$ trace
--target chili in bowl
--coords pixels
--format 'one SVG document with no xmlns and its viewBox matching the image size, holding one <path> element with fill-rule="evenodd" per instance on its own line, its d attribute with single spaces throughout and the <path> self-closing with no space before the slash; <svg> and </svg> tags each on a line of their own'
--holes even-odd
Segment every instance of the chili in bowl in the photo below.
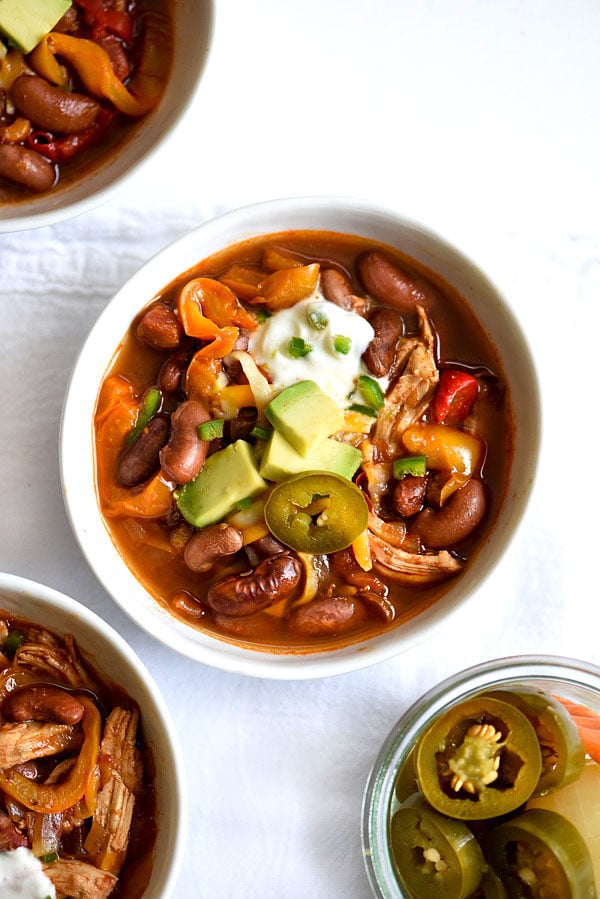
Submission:
<svg viewBox="0 0 600 899">
<path fill-rule="evenodd" d="M 0 880 L 2 895 L 27 895 L 44 897 L 93 896 L 99 899 L 165 899 L 173 889 L 183 854 L 187 810 L 183 764 L 173 722 L 153 679 L 125 641 L 90 610 L 52 589 L 14 575 L 0 574 Z"/>
<path fill-rule="evenodd" d="M 600 830 L 597 823 L 600 800 L 600 668 L 589 663 L 557 657 L 525 656 L 490 661 L 461 672 L 441 683 L 405 712 L 384 743 L 371 773 L 363 804 L 363 843 L 365 863 L 374 895 L 383 899 L 472 899 L 553 896 L 594 899 L 600 892 Z"/>
<path fill-rule="evenodd" d="M 462 255 L 424 227 L 355 200 L 303 199 L 268 203 L 231 213 L 199 228 L 150 261 L 112 301 L 90 335 L 74 371 L 65 406 L 61 439 L 61 467 L 68 513 L 88 560 L 113 597 L 144 627 L 179 651 L 218 666 L 270 676 L 305 677 L 346 670 L 395 654 L 418 640 L 482 582 L 511 536 L 523 510 L 536 462 L 538 413 L 535 375 L 519 328 L 493 285 Z"/>
<path fill-rule="evenodd" d="M 80 213 L 108 198 L 151 152 L 156 150 L 184 113 L 196 90 L 204 67 L 212 20 L 211 0 L 189 5 L 161 0 L 56 0 L 42 4 L 31 0 L 0 4 L 0 231 L 18 230 L 45 224 Z"/>
</svg>

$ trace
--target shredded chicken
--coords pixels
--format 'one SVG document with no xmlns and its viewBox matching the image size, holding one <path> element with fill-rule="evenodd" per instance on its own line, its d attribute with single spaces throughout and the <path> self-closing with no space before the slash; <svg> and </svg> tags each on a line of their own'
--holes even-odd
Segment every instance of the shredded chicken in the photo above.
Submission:
<svg viewBox="0 0 600 899">
<path fill-rule="evenodd" d="M 15 654 L 14 663 L 24 670 L 30 670 L 41 676 L 46 676 L 58 682 L 73 687 L 83 687 L 90 688 L 94 686 L 80 660 L 72 637 L 66 636 L 63 647 L 46 632 L 41 631 L 45 636 L 39 639 L 35 633 L 35 641 L 30 633 L 28 641 L 21 646 Z"/>
<path fill-rule="evenodd" d="M 378 517 L 373 511 L 369 511 L 368 530 L 393 547 L 400 547 L 406 536 L 406 525 L 404 521 L 399 519 L 387 522 Z"/>
<path fill-rule="evenodd" d="M 74 734 L 73 726 L 51 723 L 25 722 L 23 723 L 5 723 L 0 728 L 0 769 L 10 768 L 30 760 L 57 754 L 68 748 L 72 742 Z"/>
<path fill-rule="evenodd" d="M 127 850 L 135 800 L 133 794 L 124 784 L 120 777 L 115 774 L 99 793 L 91 828 L 84 844 L 87 853 L 94 864 L 103 870 L 118 874 L 125 859 Z"/>
<path fill-rule="evenodd" d="M 401 360 L 398 366 L 401 372 L 386 395 L 383 407 L 379 414 L 373 431 L 372 442 L 376 451 L 377 461 L 384 461 L 392 459 L 402 451 L 401 437 L 406 428 L 422 417 L 430 402 L 439 379 L 439 373 L 435 359 L 435 338 L 425 310 L 421 306 L 417 306 L 421 334 L 420 338 L 409 337 L 402 340 L 399 345 L 399 356 Z"/>
<path fill-rule="evenodd" d="M 99 764 L 101 772 L 103 786 L 110 781 L 113 774 L 117 774 L 129 790 L 135 794 L 140 791 L 142 782 L 143 766 L 141 755 L 136 745 L 139 712 L 135 709 L 114 708 L 109 715 L 104 730 L 99 753 Z"/>
<path fill-rule="evenodd" d="M 399 547 L 394 547 L 370 531 L 369 542 L 373 555 L 386 576 L 410 584 L 424 584 L 431 583 L 457 573 L 462 569 L 463 563 L 445 550 L 435 553 L 409 553 Z"/>
<path fill-rule="evenodd" d="M 114 889 L 117 883 L 117 877 L 112 873 L 100 870 L 89 864 L 76 860 L 60 859 L 54 863 L 43 866 L 45 873 L 55 886 L 57 893 L 57 899 L 107 899 Z"/>
</svg>

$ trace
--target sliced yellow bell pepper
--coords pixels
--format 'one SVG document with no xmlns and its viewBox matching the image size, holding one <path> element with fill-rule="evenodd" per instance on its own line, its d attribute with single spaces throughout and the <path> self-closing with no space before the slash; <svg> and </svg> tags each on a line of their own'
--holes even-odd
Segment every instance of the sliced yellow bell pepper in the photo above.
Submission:
<svg viewBox="0 0 600 899">
<path fill-rule="evenodd" d="M 158 13 L 146 15 L 143 43 L 139 66 L 126 87 L 115 74 L 111 60 L 107 52 L 93 41 L 58 32 L 50 32 L 41 43 L 46 45 L 37 50 L 36 60 L 50 75 L 54 83 L 64 83 L 55 79 L 62 77 L 58 69 L 49 63 L 48 54 L 57 55 L 65 59 L 75 70 L 87 90 L 96 97 L 107 99 L 121 112 L 132 117 L 142 116 L 155 107 L 163 94 L 171 63 L 172 51 L 172 37 L 168 18 Z"/>
<path fill-rule="evenodd" d="M 406 429 L 401 437 L 404 445 L 412 454 L 426 454 L 428 469 L 454 472 L 468 479 L 482 463 L 486 444 L 478 437 L 455 427 L 440 424 L 416 424 Z"/>
</svg>

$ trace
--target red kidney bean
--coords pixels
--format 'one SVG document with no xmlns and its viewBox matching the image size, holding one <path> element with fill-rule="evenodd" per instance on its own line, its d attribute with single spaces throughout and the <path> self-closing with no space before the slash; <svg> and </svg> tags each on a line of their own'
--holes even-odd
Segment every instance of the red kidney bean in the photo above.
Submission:
<svg viewBox="0 0 600 899">
<path fill-rule="evenodd" d="M 384 303 L 390 304 L 402 312 L 413 312 L 417 304 L 426 305 L 435 299 L 437 293 L 434 287 L 418 275 L 409 275 L 380 251 L 370 251 L 359 260 L 358 268 L 361 279 L 369 294 Z"/>
<path fill-rule="evenodd" d="M 326 299 L 332 302 L 344 310 L 352 311 L 362 316 L 366 316 L 369 306 L 369 302 L 368 298 L 356 296 L 354 293 L 351 281 L 346 274 L 336 269 L 322 269 L 320 284 L 322 292 Z"/>
<path fill-rule="evenodd" d="M 207 602 L 215 612 L 233 617 L 242 617 L 264 609 L 275 601 L 290 598 L 299 585 L 302 575 L 302 565 L 296 556 L 288 552 L 283 552 L 261 561 L 252 572 L 230 576 L 214 584 L 210 589 L 207 596 Z"/>
<path fill-rule="evenodd" d="M 343 273 L 336 269 L 329 268 L 321 270 L 321 279 L 320 284 L 322 292 L 326 299 L 334 303 L 343 309 L 348 310 L 352 310 L 352 300 L 353 292 L 352 285 L 349 278 Z"/>
<path fill-rule="evenodd" d="M 269 534 L 254 541 L 249 545 L 255 552 L 258 558 L 263 559 L 276 554 L 286 551 L 286 547 L 281 543 L 272 535 Z"/>
<path fill-rule="evenodd" d="M 2 715 L 6 720 L 14 722 L 37 721 L 74 725 L 82 719 L 84 712 L 83 705 L 76 695 L 58 686 L 47 684 L 32 684 L 20 687 L 7 694 L 2 703 L 1 708 Z"/>
<path fill-rule="evenodd" d="M 39 76 L 24 74 L 15 79 L 10 90 L 10 96 L 20 113 L 42 129 L 63 134 L 71 134 L 82 131 L 94 122 L 100 109 L 99 103 L 86 95 L 74 92 L 70 93 L 51 84 Z"/>
<path fill-rule="evenodd" d="M 252 429 L 256 423 L 257 415 L 257 410 L 253 407 L 246 407 L 241 409 L 236 417 L 228 422 L 228 430 L 229 440 L 233 442 L 239 439 L 243 439 L 247 440 L 251 435 Z"/>
<path fill-rule="evenodd" d="M 333 636 L 351 627 L 356 611 L 356 603 L 351 599 L 343 597 L 334 596 L 325 599 L 315 600 L 292 611 L 289 617 L 289 626 L 297 633 L 307 637 L 328 636 Z"/>
<path fill-rule="evenodd" d="M 184 335 L 183 327 L 174 310 L 165 303 L 156 303 L 146 312 L 138 324 L 136 330 L 136 336 L 157 350 L 173 350 L 178 348 Z"/>
<path fill-rule="evenodd" d="M 168 604 L 173 610 L 176 615 L 189 620 L 196 621 L 206 616 L 208 612 L 208 610 L 202 601 L 187 591 L 183 590 L 179 590 L 168 600 Z"/>
<path fill-rule="evenodd" d="M 392 504 L 395 511 L 402 517 L 410 517 L 418 513 L 421 509 L 423 505 L 427 484 L 427 478 L 416 476 L 408 475 L 399 480 L 395 487 L 392 498 Z"/>
<path fill-rule="evenodd" d="M 210 442 L 200 439 L 198 432 L 198 425 L 210 420 L 210 416 L 202 404 L 193 400 L 187 400 L 180 405 L 171 417 L 171 431 L 168 443 L 160 450 L 160 463 L 162 470 L 167 477 L 179 484 L 189 483 L 199 472 L 205 460 Z"/>
<path fill-rule="evenodd" d="M 243 544 L 243 536 L 241 531 L 233 526 L 223 523 L 206 526 L 194 534 L 185 547 L 183 556 L 186 566 L 192 571 L 205 572 L 209 570 L 215 562 L 224 557 L 232 555 L 241 549 Z"/>
<path fill-rule="evenodd" d="M 135 442 L 122 453 L 117 463 L 116 477 L 119 484 L 129 487 L 136 486 L 144 482 L 156 472 L 160 466 L 159 455 L 160 450 L 165 446 L 169 437 L 169 422 L 164 416 L 156 416 L 149 423 Z"/>
<path fill-rule="evenodd" d="M 9 816 L 0 811 L 0 852 L 10 851 L 20 847 L 26 847 L 30 846 L 28 837 L 19 830 Z M 35 767 L 32 773 L 34 778 L 38 773 Z"/>
<path fill-rule="evenodd" d="M 439 549 L 456 544 L 471 534 L 483 519 L 486 507 L 485 491 L 480 481 L 472 478 L 461 488 L 451 495 L 441 509 L 424 508 L 413 520 L 409 528 L 409 533 L 417 535 L 425 546 L 432 549 Z"/>
<path fill-rule="evenodd" d="M 377 307 L 369 317 L 369 322 L 375 331 L 374 335 L 362 357 L 364 363 L 371 373 L 378 377 L 387 375 L 393 363 L 397 344 L 404 331 L 404 321 L 398 312 L 388 307 Z"/>
<path fill-rule="evenodd" d="M 56 181 L 56 170 L 53 164 L 47 160 L 36 151 L 17 144 L 0 144 L 0 177 L 10 180 L 36 192 L 43 192 L 51 189 Z"/>
<path fill-rule="evenodd" d="M 182 353 L 172 356 L 164 362 L 159 371 L 158 378 L 158 386 L 164 393 L 175 393 L 181 387 L 182 376 L 187 364 L 187 356 Z"/>
<path fill-rule="evenodd" d="M 76 8 L 72 5 L 64 14 L 58 22 L 57 22 L 52 30 L 56 32 L 65 33 L 77 30 L 78 24 L 78 17 Z"/>
</svg>

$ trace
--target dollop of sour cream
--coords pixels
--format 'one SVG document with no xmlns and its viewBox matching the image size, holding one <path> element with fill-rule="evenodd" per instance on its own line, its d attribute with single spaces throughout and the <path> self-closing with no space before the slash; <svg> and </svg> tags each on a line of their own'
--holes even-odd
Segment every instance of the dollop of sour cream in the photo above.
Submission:
<svg viewBox="0 0 600 899">
<path fill-rule="evenodd" d="M 281 389 L 303 380 L 312 380 L 344 409 L 348 404 L 348 397 L 356 387 L 358 375 L 369 373 L 360 359 L 374 335 L 374 330 L 367 320 L 356 313 L 341 308 L 324 298 L 318 291 L 310 297 L 273 314 L 250 336 L 249 349 L 257 361 L 268 373 L 275 388 Z M 296 352 L 289 346 L 293 338 L 304 342 Z"/>
<path fill-rule="evenodd" d="M 30 850 L 24 847 L 20 847 L 13 850 L 0 852 L 0 898 L 5 899 L 56 899 L 56 892 L 54 886 L 44 872 L 41 863 Z"/>
</svg>

